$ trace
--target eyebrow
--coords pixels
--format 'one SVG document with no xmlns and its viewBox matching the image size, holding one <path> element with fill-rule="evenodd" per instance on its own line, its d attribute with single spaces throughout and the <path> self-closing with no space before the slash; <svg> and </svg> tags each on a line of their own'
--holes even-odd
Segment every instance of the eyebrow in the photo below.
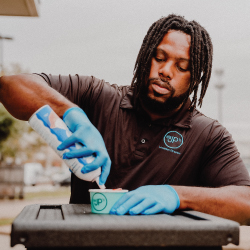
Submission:
<svg viewBox="0 0 250 250">
<path fill-rule="evenodd" d="M 163 56 L 167 56 L 167 54 L 164 50 L 160 48 L 156 48 L 156 52 L 161 52 L 165 55 Z M 179 60 L 183 60 L 189 62 L 190 62 L 190 59 L 184 58 L 175 58 Z"/>
</svg>

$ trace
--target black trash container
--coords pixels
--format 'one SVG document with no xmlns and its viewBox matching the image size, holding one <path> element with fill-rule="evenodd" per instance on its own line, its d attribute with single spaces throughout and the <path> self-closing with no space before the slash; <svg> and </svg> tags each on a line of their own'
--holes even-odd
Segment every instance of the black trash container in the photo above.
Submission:
<svg viewBox="0 0 250 250">
<path fill-rule="evenodd" d="M 231 243 L 239 245 L 239 224 L 233 221 L 194 211 L 189 211 L 177 212 L 173 214 L 139 215 L 134 216 L 128 215 L 123 216 L 92 214 L 91 212 L 90 205 L 69 204 L 57 205 L 40 205 L 27 205 L 13 222 L 11 236 L 11 246 L 18 244 L 23 244 L 28 250 L 55 249 L 120 249 L 124 250 L 129 249 L 137 249 L 135 250 L 147 249 L 222 249 L 222 246 Z"/>
</svg>

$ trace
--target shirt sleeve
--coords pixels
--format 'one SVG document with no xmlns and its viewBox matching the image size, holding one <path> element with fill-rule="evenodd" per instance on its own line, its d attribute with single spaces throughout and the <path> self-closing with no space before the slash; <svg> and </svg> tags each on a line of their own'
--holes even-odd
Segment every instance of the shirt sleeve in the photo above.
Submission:
<svg viewBox="0 0 250 250">
<path fill-rule="evenodd" d="M 201 183 L 205 183 L 205 186 L 209 186 L 216 187 L 228 185 L 250 185 L 250 181 L 249 174 L 240 156 L 240 154 L 230 133 L 221 125 L 216 121 L 209 127 L 210 131 L 205 144 L 203 157 L 202 164 Z"/>
<path fill-rule="evenodd" d="M 102 91 L 105 82 L 92 76 L 88 76 L 70 75 L 66 76 L 58 75 L 54 75 L 42 73 L 43 74 L 38 74 L 47 82 L 49 86 L 56 90 L 72 102 L 78 105 L 78 106 L 82 106 L 87 103 L 90 105 L 95 104 L 96 100 Z"/>
<path fill-rule="evenodd" d="M 80 108 L 84 110 L 90 120 L 93 124 L 101 133 L 103 135 L 105 130 L 108 129 L 108 121 L 107 117 L 110 117 L 111 114 L 115 115 L 113 111 L 114 107 L 119 106 L 121 101 L 123 97 L 126 92 L 126 85 L 123 89 L 116 84 L 112 84 L 99 79 L 92 76 L 72 75 L 65 76 L 59 75 L 48 75 L 43 73 L 39 75 L 47 82 L 49 86 L 56 90 L 72 102 L 79 106 Z"/>
</svg>

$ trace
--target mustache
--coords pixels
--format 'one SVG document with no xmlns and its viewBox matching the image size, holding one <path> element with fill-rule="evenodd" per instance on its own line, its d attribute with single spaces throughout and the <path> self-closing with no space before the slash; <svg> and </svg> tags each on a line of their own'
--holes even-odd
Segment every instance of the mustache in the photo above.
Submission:
<svg viewBox="0 0 250 250">
<path fill-rule="evenodd" d="M 148 81 L 148 87 L 150 83 L 151 84 L 155 84 L 161 87 L 168 89 L 169 91 L 173 91 L 174 90 L 172 86 L 170 84 L 168 80 L 163 78 L 149 78 Z"/>
</svg>

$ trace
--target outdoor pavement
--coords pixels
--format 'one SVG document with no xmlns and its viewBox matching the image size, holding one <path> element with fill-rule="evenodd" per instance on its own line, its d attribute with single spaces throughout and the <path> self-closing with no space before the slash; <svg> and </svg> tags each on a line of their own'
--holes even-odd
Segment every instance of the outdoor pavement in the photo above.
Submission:
<svg viewBox="0 0 250 250">
<path fill-rule="evenodd" d="M 22 210 L 25 206 L 33 204 L 68 204 L 69 200 L 69 197 L 64 197 L 58 198 L 52 197 L 54 198 L 43 198 L 28 200 L 0 200 L 0 219 L 7 218 L 15 218 Z M 223 250 L 250 250 L 250 226 L 240 226 L 240 245 L 236 246 L 232 244 L 226 245 L 228 246 L 223 247 Z M 6 226 L 0 226 L 0 250 L 22 250 L 27 249 L 22 245 L 17 245 L 11 249 L 10 244 L 10 240 L 11 224 Z"/>
<path fill-rule="evenodd" d="M 69 202 L 69 197 L 63 197 L 57 198 L 54 197 L 50 198 L 44 198 L 24 200 L 17 200 L 19 199 L 11 200 L 0 200 L 0 219 L 7 218 L 15 218 L 22 210 L 25 206 L 33 204 L 68 204 Z M 6 225 L 8 226 L 0 226 L 0 250 L 22 250 L 27 249 L 22 245 L 16 245 L 14 248 L 10 247 L 10 241 L 11 225 Z"/>
</svg>

